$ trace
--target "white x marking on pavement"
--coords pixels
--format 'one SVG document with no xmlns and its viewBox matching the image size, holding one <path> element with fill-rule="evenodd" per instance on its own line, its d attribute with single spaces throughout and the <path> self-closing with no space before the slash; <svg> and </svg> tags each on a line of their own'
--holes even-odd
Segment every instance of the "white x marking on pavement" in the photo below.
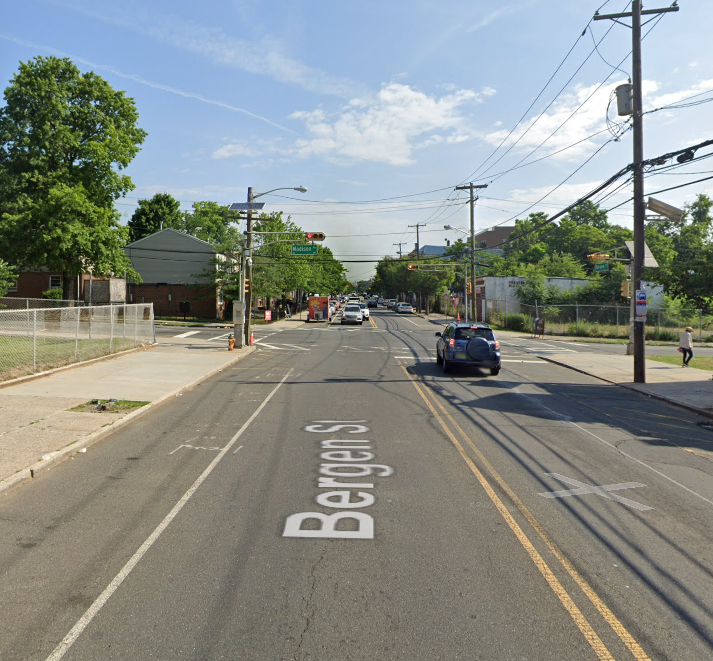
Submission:
<svg viewBox="0 0 713 661">
<path fill-rule="evenodd" d="M 653 508 L 623 497 L 608 492 L 631 488 L 643 487 L 647 485 L 636 482 L 632 482 L 598 486 L 589 485 L 556 473 L 546 473 L 545 475 L 549 476 L 579 488 L 574 489 L 540 493 L 538 495 L 548 498 L 556 498 L 593 493 L 608 499 L 616 501 L 642 511 L 653 509 Z"/>
</svg>

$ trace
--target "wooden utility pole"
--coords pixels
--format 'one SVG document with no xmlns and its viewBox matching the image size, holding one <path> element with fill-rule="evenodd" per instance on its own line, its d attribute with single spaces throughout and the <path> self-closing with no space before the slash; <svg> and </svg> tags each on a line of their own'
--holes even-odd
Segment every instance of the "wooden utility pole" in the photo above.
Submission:
<svg viewBox="0 0 713 661">
<path fill-rule="evenodd" d="M 470 308 L 471 306 L 471 322 L 477 321 L 475 287 L 475 235 L 474 212 L 475 201 L 477 198 L 474 194 L 474 189 L 482 189 L 487 188 L 487 184 L 479 185 L 470 184 L 462 186 L 457 186 L 455 190 L 469 190 L 470 198 L 470 275 L 472 284 L 471 289 Z"/>
<path fill-rule="evenodd" d="M 642 287 L 642 279 L 644 266 L 645 240 L 644 234 L 645 210 L 643 172 L 643 130 L 642 83 L 641 30 L 641 16 L 678 11 L 679 7 L 675 5 L 667 8 L 643 10 L 641 0 L 632 0 L 632 12 L 604 15 L 595 14 L 594 20 L 612 19 L 619 23 L 618 18 L 632 18 L 632 66 L 633 106 L 633 190 L 634 254 L 632 258 L 633 271 L 632 276 L 632 300 Z M 645 383 L 645 318 L 635 318 L 633 329 L 634 359 L 634 383 Z"/>
</svg>

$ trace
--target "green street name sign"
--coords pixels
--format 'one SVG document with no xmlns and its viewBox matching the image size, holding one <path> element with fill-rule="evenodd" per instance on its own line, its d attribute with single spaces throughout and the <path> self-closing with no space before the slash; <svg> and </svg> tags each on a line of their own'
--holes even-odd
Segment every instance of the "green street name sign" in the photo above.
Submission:
<svg viewBox="0 0 713 661">
<path fill-rule="evenodd" d="M 313 244 L 299 244 L 291 246 L 291 255 L 309 255 L 313 256 L 318 254 L 318 246 Z"/>
<path fill-rule="evenodd" d="M 593 269 L 597 272 L 604 272 L 609 270 L 609 264 L 605 262 L 600 262 L 602 263 L 596 263 Z"/>
</svg>

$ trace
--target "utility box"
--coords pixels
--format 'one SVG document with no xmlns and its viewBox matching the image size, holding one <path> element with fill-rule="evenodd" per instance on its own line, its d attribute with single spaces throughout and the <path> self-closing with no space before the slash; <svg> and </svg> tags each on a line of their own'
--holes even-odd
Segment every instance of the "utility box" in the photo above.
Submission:
<svg viewBox="0 0 713 661">
<path fill-rule="evenodd" d="M 630 83 L 625 83 L 616 87 L 617 107 L 619 116 L 628 116 L 633 114 L 633 85 Z"/>
<path fill-rule="evenodd" d="M 245 318 L 244 311 L 244 303 L 241 301 L 233 301 L 233 321 L 234 329 L 233 333 L 235 340 L 235 346 L 241 349 L 244 345 L 244 330 L 243 332 Z"/>
</svg>

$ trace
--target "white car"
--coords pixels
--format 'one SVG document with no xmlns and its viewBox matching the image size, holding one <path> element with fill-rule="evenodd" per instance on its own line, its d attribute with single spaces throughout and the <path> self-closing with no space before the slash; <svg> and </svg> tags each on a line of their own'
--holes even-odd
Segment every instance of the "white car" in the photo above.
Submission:
<svg viewBox="0 0 713 661">
<path fill-rule="evenodd" d="M 363 323 L 363 317 L 362 310 L 359 304 L 348 303 L 344 308 L 342 315 L 341 324 L 346 324 L 350 323 L 362 325 Z"/>
<path fill-rule="evenodd" d="M 396 307 L 396 312 L 399 313 L 404 313 L 413 314 L 414 310 L 411 304 L 405 303 L 398 303 Z"/>
<path fill-rule="evenodd" d="M 364 320 L 370 318 L 370 311 L 367 303 L 359 303 L 362 312 Z"/>
</svg>

